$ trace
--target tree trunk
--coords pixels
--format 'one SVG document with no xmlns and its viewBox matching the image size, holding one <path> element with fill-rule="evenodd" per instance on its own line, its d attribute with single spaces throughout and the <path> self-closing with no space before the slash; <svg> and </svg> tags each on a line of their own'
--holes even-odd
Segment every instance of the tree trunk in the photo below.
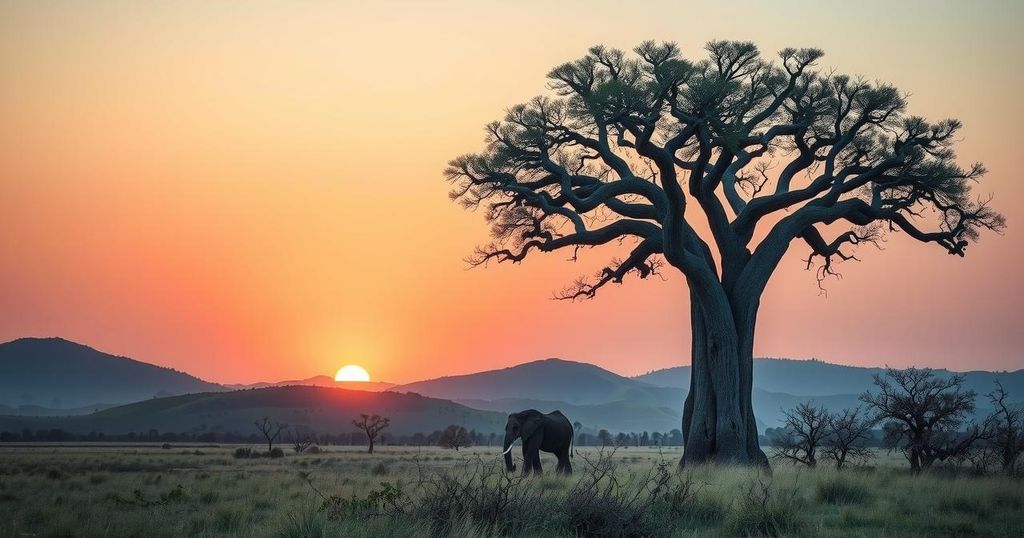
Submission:
<svg viewBox="0 0 1024 538">
<path fill-rule="evenodd" d="M 368 453 L 372 454 L 373 453 L 374 445 L 374 438 L 369 436 L 368 435 L 369 439 Z"/>
<path fill-rule="evenodd" d="M 921 458 L 919 450 L 916 448 L 911 448 L 910 452 L 909 461 L 911 468 L 912 472 L 917 473 L 921 471 Z"/>
<path fill-rule="evenodd" d="M 685 448 L 681 464 L 723 463 L 745 465 L 767 465 L 767 459 L 759 446 L 758 435 L 751 402 L 753 336 L 756 317 L 757 301 L 728 301 L 723 295 L 701 294 L 691 291 L 691 330 L 692 336 L 690 389 L 684 405 L 682 428 Z M 742 308 L 733 308 L 732 302 L 738 303 Z"/>
</svg>

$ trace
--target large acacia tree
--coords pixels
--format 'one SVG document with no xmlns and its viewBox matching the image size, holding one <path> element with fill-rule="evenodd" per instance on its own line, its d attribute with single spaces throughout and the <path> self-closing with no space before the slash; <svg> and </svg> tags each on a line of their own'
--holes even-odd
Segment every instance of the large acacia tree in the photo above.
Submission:
<svg viewBox="0 0 1024 538">
<path fill-rule="evenodd" d="M 753 334 L 762 291 L 791 244 L 797 241 L 809 249 L 808 266 L 814 266 L 819 280 L 834 273 L 836 262 L 853 258 L 851 248 L 896 230 L 959 256 L 982 229 L 1002 229 L 1002 217 L 970 194 L 971 184 L 985 172 L 979 163 L 965 169 L 956 163 L 952 145 L 962 124 L 953 119 L 931 122 L 905 113 L 905 98 L 895 87 L 815 69 L 818 49 L 783 49 L 775 61 L 764 60 L 753 43 L 715 41 L 708 44 L 704 60 L 685 60 L 674 43 L 644 42 L 630 54 L 597 45 L 580 59 L 550 71 L 550 93 L 509 109 L 504 120 L 488 124 L 485 150 L 453 159 L 445 174 L 454 185 L 452 197 L 468 207 L 483 209 L 492 228 L 493 242 L 478 249 L 470 263 L 520 262 L 533 252 L 569 251 L 573 260 L 581 248 L 612 244 L 627 251 L 590 279 L 581 279 L 558 295 L 565 299 L 586 298 L 632 274 L 644 279 L 668 266 L 680 272 L 688 283 L 692 334 L 692 378 L 683 413 L 684 462 L 764 463 L 751 406 Z"/>
</svg>

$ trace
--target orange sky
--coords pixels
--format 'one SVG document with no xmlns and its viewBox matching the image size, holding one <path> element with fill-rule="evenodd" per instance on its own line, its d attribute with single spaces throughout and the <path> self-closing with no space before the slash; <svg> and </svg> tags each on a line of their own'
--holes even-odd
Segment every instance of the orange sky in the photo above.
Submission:
<svg viewBox="0 0 1024 538">
<path fill-rule="evenodd" d="M 984 161 L 991 172 L 977 192 L 994 195 L 1009 224 L 1005 236 L 988 235 L 962 259 L 893 236 L 884 251 L 862 250 L 863 263 L 849 264 L 821 297 L 796 245 L 763 299 L 756 353 L 854 364 L 1003 369 L 1024 368 L 1024 276 L 1024 185 L 1016 176 L 1022 108 L 1022 3 L 882 2 L 850 12 L 809 2 L 773 2 L 771 10 L 745 2 L 689 4 L 592 2 L 463 3 L 193 2 L 22 2 L 0 3 L 0 339 L 56 335 L 220 381 L 249 381 L 333 374 L 343 363 L 363 364 L 375 379 L 397 382 L 496 367 L 551 356 L 585 360 L 627 375 L 688 362 L 687 305 L 681 280 L 630 282 L 583 304 L 551 301 L 551 293 L 607 260 L 595 251 L 573 266 L 561 254 L 470 272 L 461 260 L 488 237 L 482 217 L 449 202 L 441 172 L 449 158 L 482 148 L 483 126 L 508 107 L 544 91 L 547 70 L 598 43 L 630 48 L 643 39 L 676 40 L 692 58 L 709 38 L 754 40 L 767 54 L 785 46 L 816 46 L 827 51 L 821 65 L 894 83 L 911 94 L 911 112 L 935 119 L 951 116 L 964 120 L 961 162 Z M 637 316 L 609 316 L 628 308 Z"/>
</svg>

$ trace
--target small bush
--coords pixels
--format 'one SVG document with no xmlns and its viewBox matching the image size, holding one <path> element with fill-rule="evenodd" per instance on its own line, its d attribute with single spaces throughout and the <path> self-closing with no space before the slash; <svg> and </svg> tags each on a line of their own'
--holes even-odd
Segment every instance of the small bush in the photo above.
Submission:
<svg viewBox="0 0 1024 538">
<path fill-rule="evenodd" d="M 55 468 L 51 468 L 46 471 L 46 477 L 53 480 L 65 480 L 68 475 L 59 469 Z"/>
<path fill-rule="evenodd" d="M 371 474 L 377 476 L 381 476 L 389 474 L 390 471 L 388 465 L 384 462 L 379 462 L 371 468 Z"/>
<path fill-rule="evenodd" d="M 273 458 L 281 458 L 285 456 L 284 451 L 280 448 L 274 447 L 276 448 L 274 448 L 268 452 L 268 457 Z"/>
<path fill-rule="evenodd" d="M 260 455 L 252 450 L 252 448 L 246 447 L 240 447 L 235 449 L 233 456 L 234 458 L 239 459 L 257 457 Z"/>
<path fill-rule="evenodd" d="M 747 536 L 766 536 L 773 537 L 792 534 L 801 524 L 800 515 L 803 505 L 796 489 L 785 492 L 776 491 L 773 487 L 772 481 L 759 477 L 753 481 L 740 501 L 731 524 L 733 534 Z"/>
<path fill-rule="evenodd" d="M 319 446 L 314 445 L 309 447 L 305 450 L 305 453 L 310 454 L 320 454 L 322 451 Z"/>
<path fill-rule="evenodd" d="M 168 450 L 172 448 L 172 445 L 169 443 L 165 443 L 160 447 L 164 450 Z"/>
</svg>

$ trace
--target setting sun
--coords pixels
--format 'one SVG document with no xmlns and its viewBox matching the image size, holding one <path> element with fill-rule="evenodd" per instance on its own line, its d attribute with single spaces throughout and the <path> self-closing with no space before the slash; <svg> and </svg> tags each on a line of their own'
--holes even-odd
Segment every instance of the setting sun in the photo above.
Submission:
<svg viewBox="0 0 1024 538">
<path fill-rule="evenodd" d="M 335 377 L 335 381 L 349 381 L 366 382 L 370 381 L 369 373 L 363 368 L 357 365 L 346 365 L 338 371 Z"/>
</svg>

